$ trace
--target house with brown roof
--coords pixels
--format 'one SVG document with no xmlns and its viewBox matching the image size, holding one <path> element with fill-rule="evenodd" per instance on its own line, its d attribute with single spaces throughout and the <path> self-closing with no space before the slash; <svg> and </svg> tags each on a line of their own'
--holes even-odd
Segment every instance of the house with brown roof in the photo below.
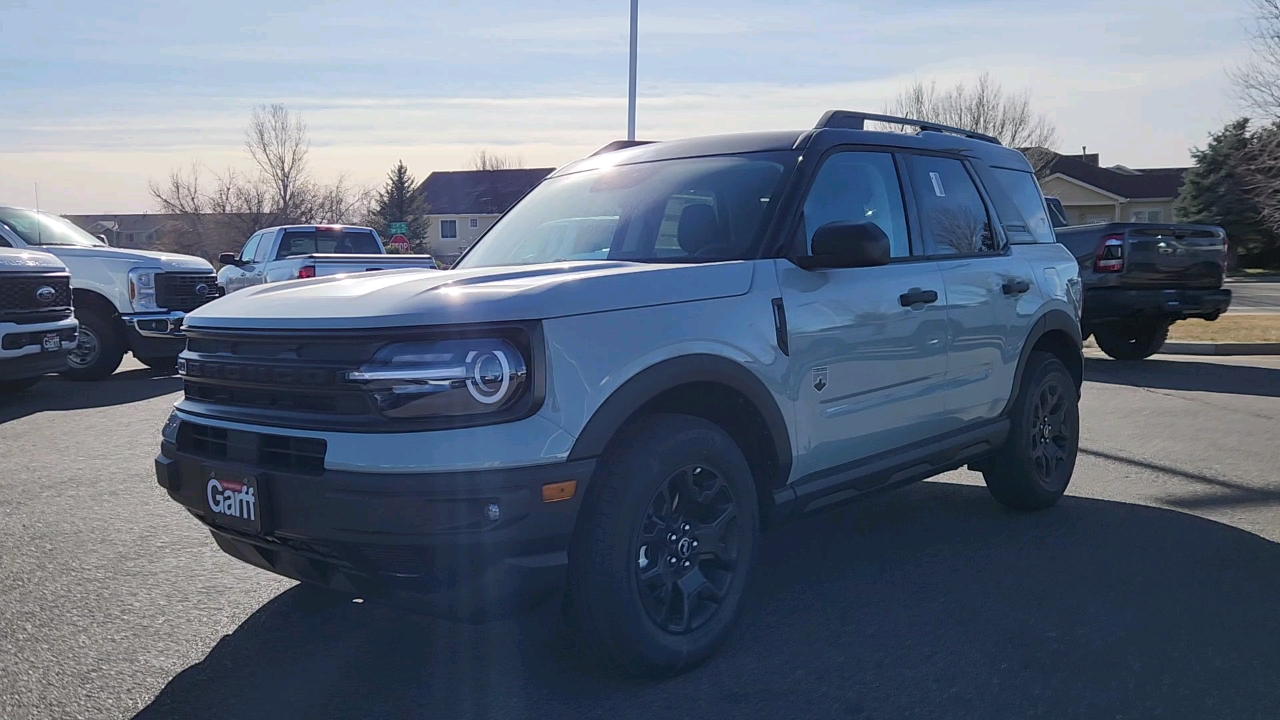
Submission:
<svg viewBox="0 0 1280 720">
<path fill-rule="evenodd" d="M 1173 222 L 1173 205 L 1178 196 L 1188 168 L 1158 168 L 1136 169 L 1120 165 L 1101 167 L 1099 154 L 1086 152 L 1079 155 L 1063 155 L 1037 148 L 1028 151 L 1027 155 L 1042 154 L 1032 162 L 1039 170 L 1040 184 L 1045 195 L 1061 200 L 1071 224 L 1114 222 L 1140 222 L 1163 223 Z"/>
<path fill-rule="evenodd" d="M 520 198 L 550 174 L 555 168 L 518 168 L 495 170 L 445 171 L 433 172 L 425 178 L 417 190 L 426 203 L 429 223 L 428 238 L 433 255 L 442 262 L 449 263 L 468 247 Z"/>
</svg>

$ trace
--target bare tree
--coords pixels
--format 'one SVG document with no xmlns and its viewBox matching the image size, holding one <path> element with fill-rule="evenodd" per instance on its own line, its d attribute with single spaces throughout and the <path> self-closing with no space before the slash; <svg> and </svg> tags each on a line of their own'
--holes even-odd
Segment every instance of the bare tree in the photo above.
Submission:
<svg viewBox="0 0 1280 720">
<path fill-rule="evenodd" d="M 1252 16 L 1248 29 L 1250 57 L 1227 72 L 1234 85 L 1237 98 L 1247 109 L 1269 119 L 1280 119 L 1280 0 L 1250 0 Z"/>
<path fill-rule="evenodd" d="M 486 149 L 480 149 L 472 157 L 471 164 L 472 170 L 497 170 L 523 168 L 525 163 L 520 155 L 502 155 L 491 153 Z"/>
<path fill-rule="evenodd" d="M 338 177 L 334 184 L 320 188 L 315 194 L 310 211 L 314 222 L 321 223 L 356 224 L 363 221 L 373 200 L 373 192 L 369 187 L 352 183 L 345 173 Z"/>
<path fill-rule="evenodd" d="M 311 147 L 307 127 L 301 116 L 291 113 L 282 103 L 255 107 L 246 132 L 245 147 L 251 159 L 272 189 L 277 210 L 285 218 L 294 220 L 307 213 L 306 205 L 313 200 L 314 188 L 307 173 L 307 156 Z"/>
<path fill-rule="evenodd" d="M 1030 89 L 1019 92 L 1008 92 L 985 71 L 972 86 L 960 83 L 949 89 L 938 89 L 936 81 L 918 80 L 904 88 L 886 108 L 888 114 L 939 123 L 994 136 L 1010 147 L 1021 149 L 1034 147 L 1051 150 L 1057 146 L 1058 134 L 1056 126 L 1050 117 L 1033 109 Z"/>
</svg>

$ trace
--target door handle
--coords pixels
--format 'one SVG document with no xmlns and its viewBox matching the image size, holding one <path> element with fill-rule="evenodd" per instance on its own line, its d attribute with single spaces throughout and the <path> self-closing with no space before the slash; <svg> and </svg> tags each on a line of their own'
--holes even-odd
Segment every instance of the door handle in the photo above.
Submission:
<svg viewBox="0 0 1280 720">
<path fill-rule="evenodd" d="M 911 290 L 899 296 L 899 301 L 902 306 L 909 307 L 919 304 L 930 304 L 938 301 L 938 293 L 933 290 L 925 290 L 918 288 L 912 288 Z"/>
<path fill-rule="evenodd" d="M 1003 283 L 1002 290 L 1004 294 L 1010 296 L 1023 294 L 1030 290 L 1030 283 L 1022 279 L 1010 280 Z"/>
</svg>

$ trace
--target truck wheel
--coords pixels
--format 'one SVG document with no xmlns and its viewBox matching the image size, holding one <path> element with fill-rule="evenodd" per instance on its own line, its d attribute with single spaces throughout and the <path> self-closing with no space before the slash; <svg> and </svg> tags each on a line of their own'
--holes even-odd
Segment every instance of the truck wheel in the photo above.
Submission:
<svg viewBox="0 0 1280 720">
<path fill-rule="evenodd" d="M 63 376 L 73 380 L 100 380 L 112 375 L 121 363 L 125 350 L 125 343 L 113 320 L 91 310 L 78 310 L 74 313 L 80 324 L 77 339 L 77 345 L 71 351 L 68 358 L 69 368 L 62 372 Z"/>
<path fill-rule="evenodd" d="M 177 369 L 177 361 L 178 357 L 176 356 L 151 357 L 135 357 L 142 363 L 153 370 L 167 374 L 174 374 Z"/>
<path fill-rule="evenodd" d="M 36 385 L 42 378 L 42 376 L 0 381 L 0 395 L 12 394 L 24 391 Z"/>
<path fill-rule="evenodd" d="M 1000 450 L 981 464 L 984 479 L 991 495 L 1004 506 L 1019 510 L 1040 510 L 1054 505 L 1066 490 L 1074 469 L 1078 449 L 1079 433 L 1078 395 L 1072 378 L 1062 361 L 1052 354 L 1037 351 L 1030 355 L 1010 418 L 1012 424 L 1008 440 Z"/>
<path fill-rule="evenodd" d="M 658 414 L 637 421 L 601 460 L 570 548 L 566 604 L 567 623 L 599 659 L 632 675 L 673 676 L 705 660 L 729 635 L 740 609 L 749 572 L 753 564 L 759 532 L 758 502 L 750 468 L 735 441 L 716 424 L 686 415 Z"/>
<path fill-rule="evenodd" d="M 1167 338 L 1169 323 L 1164 319 L 1139 321 L 1134 323 L 1112 324 L 1101 326 L 1094 331 L 1095 338 L 1100 349 L 1112 358 L 1119 360 L 1137 360 L 1146 359 L 1160 350 Z"/>
</svg>

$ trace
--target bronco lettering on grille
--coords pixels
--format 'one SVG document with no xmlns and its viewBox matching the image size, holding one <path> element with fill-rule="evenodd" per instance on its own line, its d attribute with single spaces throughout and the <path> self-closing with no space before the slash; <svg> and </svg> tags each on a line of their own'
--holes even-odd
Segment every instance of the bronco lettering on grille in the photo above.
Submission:
<svg viewBox="0 0 1280 720">
<path fill-rule="evenodd" d="M 292 386 L 322 386 L 332 384 L 335 376 L 332 372 L 321 369 L 258 365 L 253 365 L 187 360 L 185 375 L 190 378 L 261 384 L 270 384 Z"/>
</svg>

